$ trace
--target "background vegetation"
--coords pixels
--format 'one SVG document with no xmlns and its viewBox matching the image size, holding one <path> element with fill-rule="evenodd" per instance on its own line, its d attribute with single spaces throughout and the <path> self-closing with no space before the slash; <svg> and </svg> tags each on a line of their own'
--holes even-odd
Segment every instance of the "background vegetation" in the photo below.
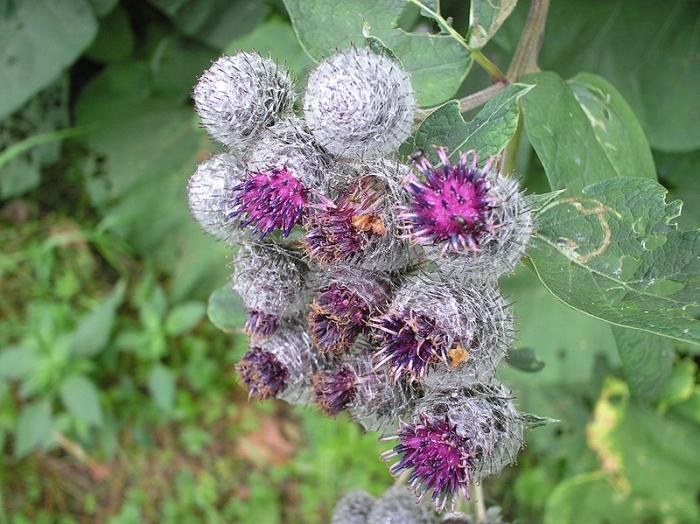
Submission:
<svg viewBox="0 0 700 524">
<path fill-rule="evenodd" d="M 195 165 L 213 152 L 213 145 L 199 128 L 188 96 L 198 74 L 220 53 L 252 48 L 284 62 L 302 80 L 313 63 L 298 43 L 281 0 L 7 0 L 0 3 L 0 417 L 0 524 L 98 522 L 115 523 L 326 522 L 336 497 L 353 486 L 378 494 L 392 482 L 378 455 L 386 447 L 345 419 L 328 420 L 316 413 L 275 402 L 249 403 L 234 375 L 233 364 L 245 351 L 240 308 L 225 291 L 210 293 L 226 283 L 226 250 L 202 234 L 187 212 L 184 186 Z M 526 265 L 503 284 L 514 301 L 520 330 L 517 352 L 500 375 L 519 395 L 522 409 L 562 421 L 530 432 L 518 465 L 485 485 L 487 504 L 502 506 L 506 517 L 523 522 L 690 522 L 700 520 L 700 396 L 697 348 L 642 334 L 628 344 L 655 344 L 659 358 L 654 380 L 642 380 L 622 367 L 612 327 L 563 305 L 538 284 Z M 700 4 L 693 2 L 553 0 L 540 64 L 566 78 L 583 70 L 604 75 L 632 106 L 652 147 L 658 177 L 674 196 L 686 201 L 681 223 L 687 228 L 700 226 Z M 523 1 L 483 51 L 505 70 L 525 20 L 528 2 Z M 516 159 L 528 190 L 548 191 L 543 167 L 525 140 Z M 398 22 L 406 30 L 436 31 L 436 26 L 415 8 L 407 8 Z M 463 35 L 468 25 L 468 1 L 450 0 L 441 5 Z M 464 96 L 488 85 L 487 75 L 475 67 L 459 89 Z M 335 12 L 351 21 L 353 13 Z"/>
</svg>

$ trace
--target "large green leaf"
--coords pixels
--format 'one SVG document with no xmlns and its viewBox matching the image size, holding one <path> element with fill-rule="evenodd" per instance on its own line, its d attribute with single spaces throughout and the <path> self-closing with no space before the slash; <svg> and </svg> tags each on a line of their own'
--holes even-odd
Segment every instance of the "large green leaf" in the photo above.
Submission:
<svg viewBox="0 0 700 524">
<path fill-rule="evenodd" d="M 264 19 L 271 9 L 267 3 L 259 0 L 148 0 L 170 17 L 176 27 L 185 34 L 218 49 L 223 49 L 231 40 L 248 32 Z"/>
<path fill-rule="evenodd" d="M 499 153 L 504 149 L 516 131 L 518 120 L 518 100 L 530 90 L 532 86 L 518 83 L 512 84 L 492 98 L 470 122 L 465 122 L 459 111 L 459 103 L 453 100 L 438 108 L 427 117 L 416 132 L 414 144 L 416 148 L 424 149 L 434 160 L 433 146 L 447 146 L 451 158 L 457 158 L 461 152 L 475 150 L 483 160 Z"/>
<path fill-rule="evenodd" d="M 700 343 L 700 321 L 696 318 L 700 304 L 700 230 L 681 231 L 676 228 L 673 220 L 680 214 L 680 202 L 665 203 L 666 190 L 654 181 L 640 178 L 618 177 L 588 186 L 576 197 L 560 197 L 545 207 L 538 217 L 539 230 L 534 236 L 529 253 L 539 277 L 551 292 L 568 305 L 614 324 L 634 328 L 696 344 Z"/>
<path fill-rule="evenodd" d="M 17 109 L 28 99 L 55 80 L 61 72 L 76 60 L 81 53 L 91 42 L 97 31 L 97 24 L 91 4 L 85 0 L 32 0 L 12 3 L 0 9 L 0 78 L 2 82 L 0 93 L 0 119 Z"/>
<path fill-rule="evenodd" d="M 405 0 L 387 0 L 379 3 L 374 0 L 285 0 L 285 4 L 294 25 L 294 29 L 301 44 L 310 56 L 317 61 L 331 54 L 337 49 L 343 49 L 352 44 L 362 46 L 365 38 L 364 27 L 368 34 L 379 39 L 401 62 L 404 68 L 409 71 L 419 106 L 429 106 L 440 103 L 454 95 L 469 71 L 472 61 L 469 51 L 450 36 L 424 33 L 409 33 L 395 26 L 406 4 Z"/>
<path fill-rule="evenodd" d="M 470 30 L 468 42 L 470 46 L 475 49 L 482 48 L 501 26 L 511 13 L 517 4 L 517 0 L 472 0 L 470 3 Z"/>
<path fill-rule="evenodd" d="M 232 333 L 239 331 L 244 325 L 246 318 L 246 313 L 244 305 L 241 299 L 231 288 L 231 284 L 226 284 L 212 293 L 209 299 L 207 310 L 207 314 L 210 320 L 216 327 L 225 332 Z"/>
<path fill-rule="evenodd" d="M 102 415 L 97 388 L 95 386 L 92 381 L 83 375 L 71 375 L 61 384 L 60 391 L 60 396 L 63 403 L 71 414 L 78 419 L 94 426 L 101 426 L 102 422 Z"/>
<path fill-rule="evenodd" d="M 655 0 L 560 0 L 551 3 L 540 64 L 568 76 L 583 70 L 596 73 L 605 77 L 621 91 L 639 117 L 653 147 L 665 151 L 687 151 L 700 147 L 700 88 L 700 59 L 697 54 L 700 47 L 700 3 L 686 0 L 670 0 L 662 2 Z"/>
<path fill-rule="evenodd" d="M 633 394 L 644 399 L 653 399 L 659 394 L 671 372 L 675 354 L 672 340 L 640 331 L 612 326 L 612 332 L 617 346 L 626 380 Z"/>
<path fill-rule="evenodd" d="M 197 288 L 205 296 L 222 280 L 225 272 L 224 256 L 225 250 L 204 234 L 190 216 L 186 200 L 186 181 L 198 162 L 210 153 L 211 143 L 197 128 L 195 115 L 176 92 L 164 97 L 154 80 L 149 65 L 140 61 L 109 66 L 83 89 L 75 110 L 80 124 L 94 124 L 97 129 L 86 138 L 85 144 L 105 157 L 105 171 L 89 182 L 93 200 L 105 215 L 101 226 L 122 235 L 138 252 L 154 257 L 162 268 L 174 275 L 171 295 L 174 300 L 179 301 L 191 290 Z"/>
<path fill-rule="evenodd" d="M 681 154 L 673 154 L 655 153 L 655 158 L 659 177 L 661 181 L 669 190 L 669 195 L 674 198 L 680 198 L 684 201 L 683 213 L 679 219 L 679 224 L 684 227 L 691 228 L 700 228 L 700 150 L 691 153 Z"/>
<path fill-rule="evenodd" d="M 52 429 L 53 423 L 51 415 L 51 406 L 49 400 L 42 400 L 26 405 L 22 408 L 16 427 L 14 442 L 14 453 L 17 458 L 21 458 L 34 450 L 48 446 L 52 440 Z"/>
<path fill-rule="evenodd" d="M 672 414 L 662 415 L 630 399 L 626 384 L 616 379 L 608 378 L 605 382 L 587 433 L 589 444 L 598 454 L 601 464 L 608 472 L 616 490 L 630 493 L 637 510 L 646 513 L 646 518 L 638 518 L 637 521 L 688 522 L 697 522 L 700 514 L 695 496 L 700 488 L 700 458 L 696 452 L 700 436 L 700 427 L 685 419 Z"/>
<path fill-rule="evenodd" d="M 552 189 L 566 189 L 569 194 L 576 194 L 586 185 L 617 176 L 637 176 L 654 179 L 656 175 L 653 160 L 643 132 L 632 111 L 619 93 L 602 78 L 582 73 L 566 83 L 554 73 L 545 72 L 527 77 L 529 81 L 536 82 L 537 86 L 523 100 L 522 106 L 526 131 L 529 139 L 544 167 Z"/>
</svg>

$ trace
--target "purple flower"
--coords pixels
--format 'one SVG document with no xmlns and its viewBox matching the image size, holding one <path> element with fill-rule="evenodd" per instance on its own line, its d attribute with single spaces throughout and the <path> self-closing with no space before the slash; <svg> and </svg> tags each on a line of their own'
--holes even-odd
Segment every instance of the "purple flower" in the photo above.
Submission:
<svg viewBox="0 0 700 524">
<path fill-rule="evenodd" d="M 410 471 L 408 483 L 420 498 L 427 492 L 432 492 L 431 498 L 437 510 L 442 512 L 448 504 L 454 509 L 455 494 L 460 491 L 465 497 L 469 497 L 468 488 L 470 480 L 469 470 L 471 463 L 468 441 L 457 433 L 455 425 L 451 424 L 447 418 L 436 418 L 423 414 L 415 424 L 401 423 L 398 434 L 399 444 L 382 456 L 386 459 L 398 456 L 399 460 L 390 467 L 391 473 L 396 476 L 405 471 Z"/>
<path fill-rule="evenodd" d="M 410 381 L 414 381 L 422 377 L 440 361 L 446 361 L 450 349 L 447 338 L 433 319 L 424 314 L 416 312 L 411 309 L 403 308 L 388 313 L 373 320 L 374 336 L 380 347 L 375 357 L 377 363 L 376 367 L 387 365 L 391 371 L 394 379 L 406 378 Z"/>
<path fill-rule="evenodd" d="M 299 180 L 293 176 L 291 172 L 285 168 L 275 168 L 270 171 L 253 173 L 247 180 L 234 188 L 237 194 L 234 198 L 231 217 L 240 217 L 242 228 L 253 224 L 253 230 L 260 234 L 261 239 L 277 229 L 281 230 L 285 238 L 289 235 L 293 228 L 302 218 L 305 212 L 307 203 L 307 191 Z"/>
<path fill-rule="evenodd" d="M 268 336 L 276 331 L 278 326 L 279 318 L 275 315 L 268 314 L 258 310 L 250 309 L 252 310 L 248 310 L 248 316 L 244 328 L 246 333 L 251 336 Z"/>
<path fill-rule="evenodd" d="M 354 369 L 349 366 L 343 365 L 336 369 L 320 371 L 313 376 L 312 381 L 312 386 L 314 397 L 321 411 L 327 415 L 332 416 L 336 416 L 355 400 L 357 393 L 358 378 Z"/>
<path fill-rule="evenodd" d="M 262 400 L 275 396 L 286 387 L 289 376 L 289 371 L 278 359 L 274 354 L 257 347 L 252 347 L 236 365 L 236 369 L 243 382 L 248 388 L 249 396 L 257 399 Z"/>
<path fill-rule="evenodd" d="M 373 239 L 387 235 L 386 227 L 379 213 L 384 196 L 375 179 L 365 178 L 352 187 L 335 202 L 324 199 L 310 211 L 305 225 L 307 232 L 303 240 L 304 246 L 309 256 L 322 264 L 330 265 L 350 259 L 361 252 Z"/>
<path fill-rule="evenodd" d="M 450 249 L 456 252 L 478 251 L 481 239 L 486 233 L 494 231 L 496 225 L 490 222 L 492 205 L 489 195 L 490 184 L 486 179 L 486 174 L 489 168 L 478 169 L 475 155 L 470 163 L 466 154 L 462 154 L 458 164 L 451 164 L 445 148 L 437 148 L 436 152 L 443 165 L 436 167 L 432 166 L 425 156 L 416 161 L 416 166 L 424 176 L 424 181 L 413 180 L 405 187 L 411 196 L 411 201 L 402 214 L 408 238 L 423 245 L 433 245 L 445 242 L 444 250 Z"/>
</svg>

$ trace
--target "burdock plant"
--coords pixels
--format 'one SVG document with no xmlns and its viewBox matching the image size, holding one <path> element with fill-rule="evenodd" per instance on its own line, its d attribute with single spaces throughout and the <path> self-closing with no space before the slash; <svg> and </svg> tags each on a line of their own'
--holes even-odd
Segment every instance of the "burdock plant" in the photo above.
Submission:
<svg viewBox="0 0 700 524">
<path fill-rule="evenodd" d="M 432 165 L 425 156 L 414 155 L 414 166 L 400 159 L 395 150 L 409 137 L 416 110 L 412 81 L 393 55 L 355 47 L 328 57 L 310 74 L 304 98 L 304 114 L 292 114 L 292 83 L 284 69 L 257 55 L 242 53 L 220 59 L 202 77 L 195 91 L 195 104 L 206 130 L 231 149 L 203 163 L 189 182 L 190 208 L 203 227 L 221 239 L 238 242 L 231 287 L 241 296 L 249 316 L 244 329 L 250 337 L 250 348 L 235 367 L 251 398 L 276 398 L 314 406 L 332 418 L 345 412 L 366 429 L 399 441 L 384 457 L 396 459 L 390 472 L 407 478 L 408 486 L 419 496 L 428 493 L 438 511 L 453 507 L 458 494 L 469 497 L 469 484 L 497 471 L 513 460 L 521 444 L 524 425 L 512 403 L 512 396 L 493 378 L 513 339 L 512 316 L 494 278 L 513 268 L 527 244 L 532 227 L 530 212 L 516 182 L 497 172 L 499 160 L 493 156 L 481 164 L 475 152 L 462 152 L 454 164 L 445 148 L 436 148 L 439 165 Z M 340 504 L 333 522 L 432 522 L 432 513 L 414 500 L 405 487 L 395 487 L 378 500 L 355 493 Z"/>
</svg>

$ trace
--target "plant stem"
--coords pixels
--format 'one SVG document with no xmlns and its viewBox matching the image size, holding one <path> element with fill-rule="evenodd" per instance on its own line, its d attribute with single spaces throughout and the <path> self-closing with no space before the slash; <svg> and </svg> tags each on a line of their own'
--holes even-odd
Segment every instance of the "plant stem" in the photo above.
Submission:
<svg viewBox="0 0 700 524">
<path fill-rule="evenodd" d="M 485 522 L 486 518 L 486 512 L 485 505 L 483 497 L 483 489 L 481 483 L 477 484 L 472 484 L 472 491 L 474 499 L 476 518 L 476 523 L 481 523 Z"/>
<path fill-rule="evenodd" d="M 538 70 L 537 60 L 546 21 L 550 0 L 532 0 L 527 20 L 506 76 L 510 81 L 514 81 L 523 74 L 534 72 Z"/>
<path fill-rule="evenodd" d="M 419 0 L 409 0 L 410 2 L 419 7 L 428 14 L 436 21 L 438 25 L 461 45 L 470 52 L 472 59 L 486 71 L 487 71 L 493 82 L 500 82 L 506 80 L 506 75 L 479 50 L 472 49 L 461 35 L 438 13 L 432 10 Z"/>
<path fill-rule="evenodd" d="M 478 91 L 460 99 L 459 100 L 460 112 L 465 112 L 480 106 L 486 103 L 497 93 L 505 88 L 508 83 L 503 81 L 494 84 L 482 90 Z"/>
<path fill-rule="evenodd" d="M 508 82 L 506 75 L 499 69 L 497 65 L 492 62 L 479 50 L 472 50 L 471 55 L 474 61 L 482 67 L 489 75 L 493 82 Z"/>
</svg>

